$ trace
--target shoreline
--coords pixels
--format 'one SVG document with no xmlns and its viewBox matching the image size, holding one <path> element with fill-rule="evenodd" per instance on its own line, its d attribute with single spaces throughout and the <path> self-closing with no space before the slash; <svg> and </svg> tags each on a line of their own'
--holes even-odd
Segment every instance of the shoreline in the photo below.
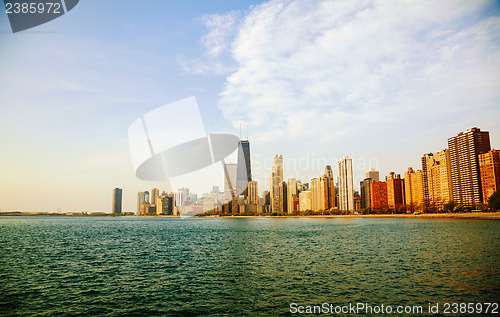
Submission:
<svg viewBox="0 0 500 317">
<path fill-rule="evenodd" d="M 13 217 L 13 216 L 22 217 L 30 216 L 33 217 L 49 217 L 94 218 L 124 217 L 127 218 L 203 218 L 234 218 L 266 218 L 270 219 L 287 218 L 315 218 L 319 219 L 334 218 L 414 218 L 443 218 L 466 219 L 500 220 L 500 212 L 472 212 L 470 213 L 447 213 L 425 214 L 413 215 L 415 214 L 372 214 L 364 215 L 360 214 L 356 215 L 300 215 L 264 216 L 248 216 L 240 215 L 222 216 L 218 215 L 197 217 L 198 216 L 184 216 L 162 215 L 139 216 L 137 215 L 123 215 L 119 216 L 105 215 L 94 216 L 86 215 L 78 215 L 48 214 L 42 214 L 38 215 L 34 214 L 1 214 L 0 216 Z"/>
<path fill-rule="evenodd" d="M 478 212 L 474 213 L 448 213 L 426 214 L 415 215 L 411 214 L 380 214 L 358 215 L 319 215 L 297 216 L 240 216 L 236 215 L 232 216 L 200 217 L 203 218 L 270 218 L 268 219 L 277 218 L 415 218 L 445 218 L 468 219 L 477 219 L 500 220 L 500 212 L 494 212 L 490 213 L 484 212 Z"/>
</svg>

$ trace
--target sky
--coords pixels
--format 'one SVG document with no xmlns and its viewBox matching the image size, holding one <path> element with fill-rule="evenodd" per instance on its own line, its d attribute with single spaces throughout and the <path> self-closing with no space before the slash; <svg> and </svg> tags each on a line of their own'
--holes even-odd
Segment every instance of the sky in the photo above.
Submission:
<svg viewBox="0 0 500 317">
<path fill-rule="evenodd" d="M 497 1 L 321 1 L 317 0 L 277 1 L 170 1 L 84 0 L 62 17 L 28 30 L 13 34 L 4 10 L 0 17 L 0 210 L 45 211 L 111 211 L 112 189 L 123 188 L 123 211 L 135 211 L 137 192 L 155 188 L 168 189 L 167 182 L 144 181 L 136 177 L 128 142 L 128 129 L 137 118 L 161 106 L 192 96 L 196 97 L 205 130 L 209 133 L 239 134 L 240 124 L 250 140 L 253 178 L 259 181 L 259 193 L 267 189 L 274 155 L 282 154 L 284 158 L 284 177 L 306 181 L 323 174 L 325 164 L 332 165 L 336 177 L 338 158 L 352 157 L 356 189 L 370 167 L 379 170 L 382 177 L 392 171 L 402 174 L 410 167 L 421 169 L 421 155 L 446 149 L 448 138 L 473 127 L 490 131 L 491 147 L 500 150 L 500 6 Z M 200 195 L 216 184 L 222 186 L 221 179 L 188 177 L 187 186 Z M 184 185 L 181 180 L 170 184 L 175 187 Z M 236 161 L 233 154 L 225 162 Z"/>
</svg>

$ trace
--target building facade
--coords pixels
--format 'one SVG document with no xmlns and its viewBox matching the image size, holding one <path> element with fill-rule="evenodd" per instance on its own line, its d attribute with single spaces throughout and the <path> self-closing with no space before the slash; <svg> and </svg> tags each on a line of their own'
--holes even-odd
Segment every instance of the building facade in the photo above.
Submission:
<svg viewBox="0 0 500 317">
<path fill-rule="evenodd" d="M 339 185 L 338 192 L 339 190 L 339 210 L 352 211 L 355 209 L 354 204 L 354 197 L 353 178 L 352 163 L 352 159 L 348 157 L 345 157 L 338 161 Z"/>
<path fill-rule="evenodd" d="M 481 186 L 479 163 L 479 155 L 491 151 L 490 145 L 489 132 L 482 131 L 478 128 L 473 128 L 465 132 L 461 132 L 457 135 L 448 139 L 448 146 L 450 158 L 450 163 L 452 187 L 453 199 L 455 203 L 467 206 L 475 206 L 483 201 Z"/>
<path fill-rule="evenodd" d="M 299 193 L 299 210 L 302 211 L 312 210 L 311 197 L 311 191 L 309 190 L 304 190 Z"/>
<path fill-rule="evenodd" d="M 271 212 L 278 212 L 280 203 L 279 202 L 279 184 L 283 182 L 283 155 L 275 155 L 274 164 L 272 168 L 272 172 L 270 178 L 270 196 Z"/>
<path fill-rule="evenodd" d="M 294 207 L 293 201 L 293 197 L 298 195 L 298 189 L 297 185 L 298 181 L 293 178 L 287 180 L 287 212 L 290 213 L 297 211 Z"/>
<path fill-rule="evenodd" d="M 371 190 L 371 210 L 375 211 L 382 208 L 387 208 L 388 206 L 387 187 L 387 183 L 385 182 L 374 182 L 370 184 Z"/>
<path fill-rule="evenodd" d="M 237 164 L 236 187 L 237 193 L 234 195 L 238 196 L 242 194 L 246 197 L 248 194 L 247 190 L 248 182 L 252 180 L 251 168 L 250 149 L 249 140 L 240 140 L 238 144 L 238 160 Z"/>
<path fill-rule="evenodd" d="M 423 181 L 423 171 L 421 170 L 414 171 L 410 166 L 405 174 L 404 180 L 405 200 L 408 210 L 406 211 L 415 211 L 422 210 L 425 206 L 424 202 Z"/>
<path fill-rule="evenodd" d="M 446 149 L 439 152 L 425 154 L 422 158 L 423 187 L 424 195 L 424 201 L 425 207 L 437 208 L 441 209 L 446 204 L 453 201 L 450 160 L 450 153 L 448 149 Z"/>
<path fill-rule="evenodd" d="M 392 172 L 386 177 L 387 195 L 387 200 L 388 206 L 396 211 L 402 206 L 405 204 L 404 191 L 404 180 L 400 178 L 400 174 L 396 174 Z"/>
<path fill-rule="evenodd" d="M 479 155 L 479 163 L 480 169 L 481 181 L 483 200 L 484 203 L 488 203 L 490 196 L 497 191 L 500 190 L 500 150 L 490 150 L 489 152 Z"/>
<path fill-rule="evenodd" d="M 117 214 L 121 213 L 122 211 L 122 189 L 118 188 L 116 188 L 113 190 L 112 209 L 112 213 Z"/>
</svg>

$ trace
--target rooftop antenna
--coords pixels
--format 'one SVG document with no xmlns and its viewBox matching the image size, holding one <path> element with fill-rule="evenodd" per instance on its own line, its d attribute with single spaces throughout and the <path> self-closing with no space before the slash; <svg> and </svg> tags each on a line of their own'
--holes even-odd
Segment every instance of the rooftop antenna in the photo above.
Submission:
<svg viewBox="0 0 500 317">
<path fill-rule="evenodd" d="M 248 141 L 248 124 L 246 127 L 246 138 Z"/>
<path fill-rule="evenodd" d="M 241 121 L 240 123 L 240 141 L 241 139 Z"/>
</svg>

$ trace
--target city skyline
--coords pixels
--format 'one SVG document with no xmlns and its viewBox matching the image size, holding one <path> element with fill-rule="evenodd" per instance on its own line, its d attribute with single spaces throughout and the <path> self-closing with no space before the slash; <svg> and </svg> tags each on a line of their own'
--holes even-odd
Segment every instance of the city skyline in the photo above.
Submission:
<svg viewBox="0 0 500 317">
<path fill-rule="evenodd" d="M 0 13 L 0 65 L 2 69 L 0 103 L 0 145 L 3 149 L 0 188 L 0 209 L 34 211 L 107 211 L 110 207 L 110 188 L 123 188 L 123 211 L 136 211 L 137 193 L 154 188 L 166 188 L 164 183 L 143 181 L 135 178 L 127 141 L 127 129 L 135 119 L 162 105 L 192 96 L 197 98 L 206 132 L 238 135 L 240 125 L 247 127 L 251 144 L 252 179 L 258 182 L 259 195 L 268 185 L 274 155 L 279 152 L 284 158 L 283 179 L 309 180 L 322 174 L 326 165 L 331 165 L 335 175 L 337 161 L 346 155 L 352 158 L 354 189 L 358 191 L 367 171 L 374 167 L 384 176 L 393 171 L 403 175 L 411 165 L 416 170 L 424 153 L 437 153 L 448 147 L 447 139 L 466 129 L 476 126 L 489 131 L 493 149 L 498 149 L 500 108 L 500 75 L 499 44 L 500 7 L 496 1 L 469 1 L 409 2 L 389 5 L 382 1 L 289 1 L 151 2 L 139 7 L 133 1 L 121 1 L 119 13 L 114 2 L 82 1 L 68 14 L 35 28 L 15 34 L 11 32 L 6 14 Z M 207 180 L 190 189 L 198 193 L 209 192 L 213 184 L 223 188 L 224 178 Z M 237 163 L 235 152 L 225 163 Z"/>
<path fill-rule="evenodd" d="M 479 205 L 488 203 L 488 197 L 500 188 L 500 159 L 498 150 L 491 150 L 489 132 L 474 127 L 453 137 L 448 138 L 449 148 L 435 153 L 426 153 L 421 158 L 421 169 L 414 170 L 410 166 L 403 176 L 392 171 L 385 177 L 385 181 L 380 181 L 380 172 L 373 168 L 366 172 L 366 178 L 360 182 L 360 193 L 353 191 L 352 158 L 344 157 L 338 161 L 338 183 L 330 165 L 325 166 L 324 174 L 306 181 L 283 178 L 283 155 L 276 154 L 270 176 L 270 188 L 261 189 L 262 197 L 259 196 L 257 181 L 248 180 L 245 186 L 249 190 L 228 191 L 226 187 L 222 193 L 216 185 L 210 193 L 203 193 L 201 199 L 194 193 L 189 194 L 189 189 L 178 189 L 177 193 L 187 190 L 181 199 L 174 193 L 169 194 L 176 197 L 170 209 L 175 211 L 165 214 L 158 208 L 152 213 L 158 215 L 194 215 L 208 212 L 218 214 L 249 214 L 256 215 L 264 213 L 281 214 L 294 214 L 305 211 L 320 212 L 326 211 L 347 212 L 367 212 L 384 213 L 388 211 L 409 213 L 422 211 L 453 210 L 457 208 L 478 208 Z M 239 151 L 238 160 L 245 171 L 252 164 L 247 159 L 247 154 L 250 150 L 250 141 L 244 140 L 247 152 Z M 230 176 L 227 166 L 224 170 L 226 179 L 236 178 Z M 138 192 L 138 205 L 144 196 L 144 192 Z M 152 214 L 146 210 L 141 210 L 141 215 Z M 456 180 L 457 175 L 462 175 L 460 180 Z M 155 207 L 155 202 L 151 199 L 151 205 Z"/>
</svg>

